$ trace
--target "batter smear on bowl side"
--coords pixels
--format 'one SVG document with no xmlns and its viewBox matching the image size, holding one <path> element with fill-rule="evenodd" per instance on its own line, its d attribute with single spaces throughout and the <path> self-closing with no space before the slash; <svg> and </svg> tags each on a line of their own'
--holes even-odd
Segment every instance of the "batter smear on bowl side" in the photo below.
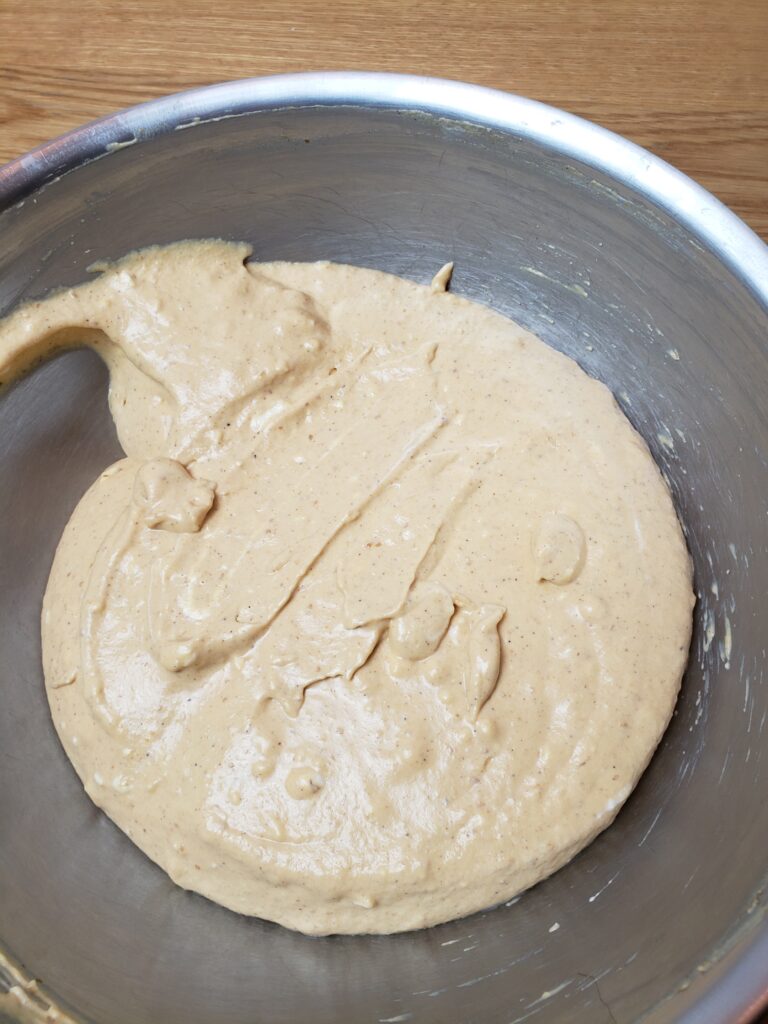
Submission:
<svg viewBox="0 0 768 1024">
<path fill-rule="evenodd" d="M 90 797 L 178 883 L 233 909 L 310 933 L 394 932 L 443 922 L 510 898 L 558 868 L 610 823 L 642 773 L 670 718 L 687 658 L 693 602 L 690 561 L 669 493 L 645 445 L 602 384 L 514 322 L 443 290 L 447 274 L 428 288 L 376 271 L 332 264 L 248 263 L 248 245 L 203 240 L 144 250 L 100 268 L 95 280 L 24 307 L 0 324 L 0 379 L 7 381 L 55 350 L 85 343 L 97 349 L 110 368 L 110 405 L 126 457 L 105 471 L 80 501 L 59 544 L 43 605 L 43 657 L 49 701 L 58 734 Z"/>
</svg>

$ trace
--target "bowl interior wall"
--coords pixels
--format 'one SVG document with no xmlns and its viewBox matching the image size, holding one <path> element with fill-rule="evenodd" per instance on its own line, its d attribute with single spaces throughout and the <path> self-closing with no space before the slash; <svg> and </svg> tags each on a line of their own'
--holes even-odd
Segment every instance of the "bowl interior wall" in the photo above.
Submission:
<svg viewBox="0 0 768 1024">
<path fill-rule="evenodd" d="M 699 599 L 691 661 L 675 718 L 645 776 L 614 825 L 568 866 L 509 906 L 408 936 L 313 939 L 231 913 L 177 888 L 90 803 L 58 743 L 49 716 L 40 669 L 39 609 L 55 545 L 70 512 L 87 486 L 120 452 L 106 407 L 106 371 L 91 353 L 73 352 L 44 366 L 0 400 L 0 824 L 0 944 L 68 1006 L 96 1024 L 334 1024 L 410 1020 L 432 1024 L 561 1020 L 587 1024 L 633 1020 L 671 994 L 654 1019 L 671 1022 L 709 982 L 697 969 L 749 918 L 750 901 L 764 879 L 768 827 L 764 616 L 768 534 L 768 365 L 765 310 L 743 284 L 687 228 L 622 184 L 531 140 L 423 114 L 356 108 L 315 108 L 266 112 L 203 124 L 129 146 L 64 176 L 0 216 L 0 310 L 86 278 L 89 264 L 145 245 L 207 235 L 250 241 L 256 259 L 331 260 L 375 267 L 426 283 L 445 260 L 456 261 L 452 290 L 513 316 L 608 384 L 649 444 L 670 481 L 694 558 Z M 696 980 L 684 993 L 677 988 L 692 972 Z"/>
</svg>

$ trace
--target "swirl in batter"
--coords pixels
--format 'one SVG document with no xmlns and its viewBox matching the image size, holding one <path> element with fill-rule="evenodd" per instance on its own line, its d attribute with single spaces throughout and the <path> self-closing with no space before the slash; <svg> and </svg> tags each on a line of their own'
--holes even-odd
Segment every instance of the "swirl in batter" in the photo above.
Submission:
<svg viewBox="0 0 768 1024">
<path fill-rule="evenodd" d="M 219 242 L 192 242 L 141 251 L 100 269 L 97 279 L 21 309 L 0 326 L 0 376 L 8 380 L 54 350 L 86 342 L 110 365 L 110 405 L 126 457 L 105 471 L 81 500 L 59 544 L 43 605 L 43 669 L 57 733 L 91 797 L 175 881 L 231 908 L 310 933 L 394 932 L 445 921 L 505 900 L 554 871 L 610 823 L 646 765 L 671 715 L 687 656 L 693 602 L 690 561 L 667 488 L 646 447 L 606 390 L 571 361 L 501 315 L 445 292 L 446 267 L 431 289 L 371 270 L 328 264 L 249 264 L 250 247 Z"/>
</svg>

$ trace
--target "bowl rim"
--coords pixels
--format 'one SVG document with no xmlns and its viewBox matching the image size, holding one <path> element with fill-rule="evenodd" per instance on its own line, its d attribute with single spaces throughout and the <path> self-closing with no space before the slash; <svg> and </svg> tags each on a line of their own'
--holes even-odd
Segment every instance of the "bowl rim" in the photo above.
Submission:
<svg viewBox="0 0 768 1024">
<path fill-rule="evenodd" d="M 510 93 L 460 81 L 388 72 L 315 71 L 227 81 L 163 96 L 92 121 L 39 146 L 0 167 L 0 217 L 61 176 L 133 144 L 202 123 L 269 110 L 313 106 L 403 110 L 481 126 L 534 141 L 609 175 L 668 213 L 735 274 L 768 314 L 768 247 L 737 215 L 699 184 L 657 156 L 602 126 L 544 103 Z M 740 942 L 738 934 L 718 958 L 703 991 L 693 997 L 677 1022 L 683 1024 L 749 1024 L 768 1006 L 768 917 L 763 917 Z M 667 1000 L 648 1011 L 652 1020 Z"/>
<path fill-rule="evenodd" d="M 768 307 L 768 246 L 733 211 L 687 175 L 635 143 L 595 123 L 552 106 L 519 95 L 461 81 L 389 72 L 343 71 L 314 71 L 232 80 L 170 94 L 119 111 L 78 127 L 0 166 L 0 214 L 60 176 L 92 160 L 153 137 L 208 121 L 289 107 L 318 106 L 345 106 L 393 109 L 423 113 L 500 130 L 538 142 L 613 176 L 688 227 L 713 253 L 733 271 L 764 307 Z"/>
</svg>

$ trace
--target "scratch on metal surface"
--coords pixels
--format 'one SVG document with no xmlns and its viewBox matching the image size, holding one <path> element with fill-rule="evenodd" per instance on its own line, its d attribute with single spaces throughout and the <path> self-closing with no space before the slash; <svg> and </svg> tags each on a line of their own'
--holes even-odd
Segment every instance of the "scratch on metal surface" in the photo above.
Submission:
<svg viewBox="0 0 768 1024">
<path fill-rule="evenodd" d="M 527 1012 L 522 1015 L 515 1018 L 508 1023 L 510 1024 L 520 1024 L 536 1014 L 541 1010 L 542 1006 L 539 1006 Z"/>
<path fill-rule="evenodd" d="M 468 988 L 488 979 L 502 975 L 509 971 L 513 967 L 521 963 L 542 952 L 544 947 L 541 947 L 530 950 L 521 956 L 516 958 L 507 964 L 488 973 L 465 981 L 457 984 L 455 988 Z"/>
<path fill-rule="evenodd" d="M 632 206 L 633 204 L 631 199 L 623 195 L 611 187 L 596 179 L 592 179 L 589 184 L 593 187 L 609 195 L 617 202 L 623 205 L 628 205 Z"/>
<path fill-rule="evenodd" d="M 697 867 L 690 875 L 687 880 L 682 887 L 682 891 L 686 891 L 692 882 L 698 872 L 699 868 Z"/>
<path fill-rule="evenodd" d="M 715 622 L 713 610 L 708 608 L 705 613 L 704 634 L 703 649 L 705 653 L 709 651 L 715 636 Z"/>
<path fill-rule="evenodd" d="M 613 968 L 612 967 L 608 967 L 598 973 L 594 974 L 590 974 L 583 972 L 578 972 L 577 977 L 584 979 L 577 986 L 580 991 L 585 991 L 593 985 L 598 985 L 599 981 L 609 974 Z"/>
<path fill-rule="evenodd" d="M 531 1009 L 535 1006 L 553 997 L 573 983 L 573 979 L 569 979 L 552 989 L 544 992 L 535 1000 L 524 1008 L 526 1009 Z"/>
<path fill-rule="evenodd" d="M 726 669 L 730 669 L 730 660 L 732 648 L 732 629 L 730 619 L 727 614 L 724 619 L 724 633 L 723 638 L 719 643 L 718 647 L 720 658 Z"/>
<path fill-rule="evenodd" d="M 638 844 L 638 847 L 643 846 L 658 822 L 663 811 L 663 807 L 658 809 L 647 830 Z"/>
<path fill-rule="evenodd" d="M 540 270 L 531 266 L 521 266 L 520 269 L 525 272 L 537 277 L 544 279 L 574 294 L 584 298 L 589 298 L 589 293 L 582 285 L 577 282 L 568 283 L 554 278 Z"/>
<path fill-rule="evenodd" d="M 621 869 L 619 869 L 600 889 L 588 898 L 588 902 L 591 903 L 595 901 L 618 877 L 620 873 Z"/>
</svg>

